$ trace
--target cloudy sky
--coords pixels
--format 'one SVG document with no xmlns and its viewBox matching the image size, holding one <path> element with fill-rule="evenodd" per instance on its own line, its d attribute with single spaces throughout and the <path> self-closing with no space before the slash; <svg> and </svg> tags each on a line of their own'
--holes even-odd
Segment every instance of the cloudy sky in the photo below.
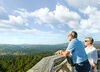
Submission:
<svg viewBox="0 0 100 72">
<path fill-rule="evenodd" d="M 0 0 L 0 44 L 56 44 L 65 43 L 68 41 L 67 36 L 68 32 L 72 30 L 78 31 L 79 39 L 83 41 L 86 36 L 90 36 L 94 38 L 96 42 L 97 41 L 100 41 L 100 4 L 100 0 Z"/>
</svg>

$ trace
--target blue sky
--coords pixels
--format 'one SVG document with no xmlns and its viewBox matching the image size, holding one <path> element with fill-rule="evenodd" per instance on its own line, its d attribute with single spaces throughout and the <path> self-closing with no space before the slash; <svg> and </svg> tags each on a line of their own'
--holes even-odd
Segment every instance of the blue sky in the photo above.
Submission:
<svg viewBox="0 0 100 72">
<path fill-rule="evenodd" d="M 100 7 L 100 1 L 98 0 L 94 1 L 94 0 L 73 0 L 0 0 L 0 44 L 59 44 L 68 42 L 67 35 L 69 31 L 74 30 L 78 32 L 79 38 L 79 39 L 83 41 L 86 36 L 90 36 L 94 38 L 96 42 L 100 40 L 100 20 L 100 10 L 99 5 Z"/>
</svg>

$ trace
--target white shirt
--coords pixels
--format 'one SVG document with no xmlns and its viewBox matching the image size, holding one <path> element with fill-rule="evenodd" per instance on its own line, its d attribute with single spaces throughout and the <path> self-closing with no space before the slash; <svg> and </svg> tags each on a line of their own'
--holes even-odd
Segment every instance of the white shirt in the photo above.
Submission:
<svg viewBox="0 0 100 72">
<path fill-rule="evenodd" d="M 90 64 L 94 63 L 98 64 L 97 63 L 98 58 L 97 49 L 93 46 L 89 47 L 86 47 L 85 50 L 88 57 L 88 59 L 90 63 Z M 95 66 L 94 72 L 97 72 L 97 68 Z"/>
</svg>

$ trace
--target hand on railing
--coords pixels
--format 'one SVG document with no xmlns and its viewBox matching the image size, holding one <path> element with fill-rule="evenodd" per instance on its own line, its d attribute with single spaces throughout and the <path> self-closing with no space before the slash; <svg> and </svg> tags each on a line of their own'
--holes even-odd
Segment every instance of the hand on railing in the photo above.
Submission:
<svg viewBox="0 0 100 72">
<path fill-rule="evenodd" d="M 74 63 L 73 63 L 71 55 L 68 55 L 66 58 L 68 62 L 71 66 L 74 66 Z M 61 55 L 61 52 L 64 50 L 59 50 L 54 54 L 57 55 Z"/>
<path fill-rule="evenodd" d="M 59 52 L 59 50 L 53 54 L 57 55 L 61 54 Z"/>
<path fill-rule="evenodd" d="M 55 52 L 55 55 L 62 55 L 60 54 L 64 51 L 62 50 L 57 50 L 59 51 Z"/>
</svg>

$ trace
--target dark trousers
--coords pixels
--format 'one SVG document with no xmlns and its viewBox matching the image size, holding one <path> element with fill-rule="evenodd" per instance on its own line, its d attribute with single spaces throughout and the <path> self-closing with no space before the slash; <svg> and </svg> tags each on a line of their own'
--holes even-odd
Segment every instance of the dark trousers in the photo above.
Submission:
<svg viewBox="0 0 100 72">
<path fill-rule="evenodd" d="M 88 60 L 85 61 L 77 64 L 75 64 L 75 72 L 89 72 L 91 68 L 91 66 Z"/>
</svg>

